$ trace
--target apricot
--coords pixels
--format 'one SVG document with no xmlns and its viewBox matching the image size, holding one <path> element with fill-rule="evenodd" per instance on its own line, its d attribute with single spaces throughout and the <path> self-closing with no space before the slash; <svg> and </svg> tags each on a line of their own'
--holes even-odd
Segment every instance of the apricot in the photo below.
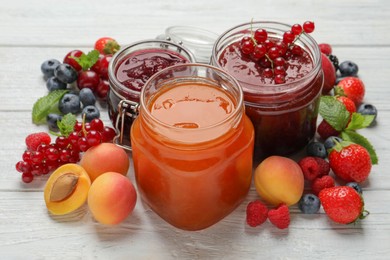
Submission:
<svg viewBox="0 0 390 260">
<path fill-rule="evenodd" d="M 270 156 L 260 163 L 255 170 L 255 186 L 258 193 L 265 201 L 275 205 L 282 203 L 284 203 L 289 206 L 297 203 L 303 194 L 304 186 L 304 177 L 301 169 L 297 163 L 291 159 L 279 156 Z"/>
<path fill-rule="evenodd" d="M 114 225 L 118 224 L 128 217 L 132 212 L 136 204 L 137 195 L 134 187 L 131 181 L 124 175 L 114 172 L 108 172 L 101 175 L 95 179 L 90 188 L 88 196 L 88 205 L 92 214 L 97 221 L 103 224 L 110 225 Z"/>
<path fill-rule="evenodd" d="M 85 152 L 79 164 L 86 170 L 92 182 L 99 176 L 104 173 L 109 172 L 116 172 L 126 176 L 130 165 L 129 158 L 127 154 L 124 149 L 112 143 L 102 143 L 98 145 L 93 147 L 92 147 Z"/>
<path fill-rule="evenodd" d="M 55 215 L 62 215 L 67 214 L 79 208 L 86 202 L 88 193 L 91 183 L 89 176 L 85 170 L 79 165 L 70 163 L 63 165 L 55 170 L 48 179 L 44 189 L 44 197 L 46 206 L 51 213 Z"/>
</svg>

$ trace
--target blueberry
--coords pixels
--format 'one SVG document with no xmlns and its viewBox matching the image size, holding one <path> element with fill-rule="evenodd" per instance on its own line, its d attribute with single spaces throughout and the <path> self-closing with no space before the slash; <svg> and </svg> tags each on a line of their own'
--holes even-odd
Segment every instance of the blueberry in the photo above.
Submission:
<svg viewBox="0 0 390 260">
<path fill-rule="evenodd" d="M 46 85 L 47 88 L 50 92 L 56 90 L 62 89 L 66 89 L 67 85 L 68 84 L 64 83 L 57 78 L 53 76 L 54 77 L 51 77 L 47 80 Z"/>
<path fill-rule="evenodd" d="M 94 105 L 96 101 L 95 95 L 94 94 L 90 88 L 84 88 L 80 90 L 79 94 L 80 100 L 84 107 L 91 105 Z"/>
<path fill-rule="evenodd" d="M 84 109 L 82 111 L 82 116 L 83 118 L 85 113 L 85 120 L 88 122 L 92 121 L 93 119 L 98 118 L 100 117 L 100 113 L 98 108 L 92 105 L 91 105 L 84 107 Z"/>
<path fill-rule="evenodd" d="M 339 70 L 342 76 L 356 76 L 358 73 L 358 65 L 355 63 L 351 61 L 345 61 L 339 64 Z"/>
<path fill-rule="evenodd" d="M 41 65 L 41 70 L 44 75 L 44 77 L 48 79 L 49 78 L 54 76 L 54 71 L 61 63 L 61 62 L 55 59 L 45 60 Z"/>
<path fill-rule="evenodd" d="M 60 65 L 56 67 L 54 71 L 54 75 L 61 81 L 68 84 L 72 83 L 77 80 L 77 77 L 78 75 L 76 71 L 73 67 L 68 64 L 60 64 Z"/>
<path fill-rule="evenodd" d="M 46 120 L 50 130 L 53 131 L 59 131 L 59 129 L 57 125 L 57 121 L 61 121 L 62 120 L 62 116 L 57 114 L 51 113 L 47 115 Z"/>
<path fill-rule="evenodd" d="M 364 193 L 363 192 L 362 188 L 361 187 L 358 183 L 354 182 L 350 182 L 345 185 L 353 188 L 360 194 Z"/>
<path fill-rule="evenodd" d="M 321 204 L 321 203 L 319 199 L 316 195 L 312 194 L 306 194 L 302 196 L 298 203 L 298 208 L 305 214 L 313 214 L 318 212 L 320 208 Z"/>
<path fill-rule="evenodd" d="M 74 94 L 71 94 L 67 93 L 69 94 L 65 94 L 60 101 L 58 107 L 60 111 L 64 114 L 73 113 L 71 114 L 76 114 L 80 113 L 81 109 L 80 101 L 79 96 L 78 96 Z"/>
<path fill-rule="evenodd" d="M 324 145 L 320 142 L 313 141 L 308 144 L 306 148 L 306 152 L 308 156 L 312 156 L 316 157 L 325 158 L 327 157 L 327 152 Z"/>
<path fill-rule="evenodd" d="M 339 68 L 339 61 L 337 57 L 337 56 L 331 54 L 331 55 L 328 56 L 328 57 L 333 64 L 335 68 L 336 71 L 336 73 Z"/>
<path fill-rule="evenodd" d="M 328 150 L 334 147 L 336 143 L 336 141 L 340 143 L 340 142 L 344 141 L 342 139 L 336 136 L 331 136 L 329 137 L 325 140 L 324 145 L 325 149 Z"/>
<path fill-rule="evenodd" d="M 358 107 L 358 108 L 357 112 L 363 115 L 374 115 L 374 118 L 373 123 L 376 119 L 377 115 L 377 110 L 375 106 L 371 104 L 363 103 Z"/>
</svg>

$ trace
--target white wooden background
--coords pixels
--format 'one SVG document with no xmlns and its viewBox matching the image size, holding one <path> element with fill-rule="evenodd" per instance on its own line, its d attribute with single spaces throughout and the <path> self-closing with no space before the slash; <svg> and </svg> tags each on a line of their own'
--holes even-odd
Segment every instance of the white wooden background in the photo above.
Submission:
<svg viewBox="0 0 390 260">
<path fill-rule="evenodd" d="M 390 259 L 390 184 L 389 137 L 390 97 L 389 84 L 390 36 L 390 2 L 386 0 L 310 1 L 243 0 L 239 1 L 213 0 L 114 1 L 98 0 L 58 1 L 0 0 L 0 163 L 0 259 L 222 259 L 335 259 Z M 44 126 L 36 126 L 31 123 L 31 109 L 35 100 L 47 93 L 40 71 L 40 63 L 49 58 L 62 59 L 68 51 L 78 48 L 87 51 L 91 49 L 95 40 L 102 36 L 112 36 L 122 44 L 155 37 L 163 32 L 166 27 L 174 25 L 186 25 L 206 28 L 219 34 L 231 27 L 240 23 L 252 20 L 274 20 L 291 24 L 313 19 L 317 24 L 314 36 L 318 42 L 327 42 L 333 45 L 335 53 L 341 61 L 351 59 L 359 64 L 361 77 L 366 84 L 367 92 L 365 101 L 374 103 L 379 110 L 377 127 L 361 131 L 375 146 L 380 158 L 380 164 L 373 167 L 369 181 L 363 184 L 366 207 L 371 213 L 364 221 L 356 225 L 339 225 L 330 222 L 322 211 L 314 216 L 302 215 L 296 207 L 292 207 L 291 226 L 286 230 L 279 230 L 267 223 L 257 228 L 249 228 L 245 223 L 245 207 L 248 202 L 258 197 L 253 187 L 245 202 L 221 222 L 203 231 L 189 232 L 176 229 L 164 222 L 139 200 L 133 214 L 123 223 L 114 227 L 103 226 L 95 222 L 86 207 L 66 216 L 53 217 L 48 214 L 43 199 L 44 177 L 27 185 L 22 183 L 13 165 L 21 158 L 24 147 L 24 138 L 31 132 L 47 130 Z M 107 115 L 103 112 L 103 119 L 109 124 Z M 133 173 L 131 169 L 128 175 L 133 181 Z"/>
</svg>

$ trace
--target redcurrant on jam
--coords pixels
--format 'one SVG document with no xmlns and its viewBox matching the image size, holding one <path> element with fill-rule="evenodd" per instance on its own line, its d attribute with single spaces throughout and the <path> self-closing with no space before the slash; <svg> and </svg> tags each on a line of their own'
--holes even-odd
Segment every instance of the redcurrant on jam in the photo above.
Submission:
<svg viewBox="0 0 390 260">
<path fill-rule="evenodd" d="M 192 63 L 196 60 L 191 53 L 184 47 L 180 45 L 171 42 L 159 40 L 148 40 L 135 43 L 127 46 L 116 53 L 112 58 L 109 65 L 108 72 L 110 88 L 107 98 L 109 116 L 114 126 L 118 126 L 118 131 L 123 131 L 121 143 L 126 145 L 130 145 L 130 128 L 136 116 L 127 111 L 122 123 L 122 117 L 118 117 L 119 111 L 120 101 L 129 101 L 138 104 L 140 97 L 140 93 L 144 85 L 149 78 L 157 72 L 163 69 L 177 64 L 188 63 Z"/>
<path fill-rule="evenodd" d="M 230 29 L 220 36 L 214 46 L 211 61 L 212 65 L 218 66 L 227 71 L 238 80 L 243 88 L 246 111 L 255 128 L 255 161 L 259 161 L 269 155 L 287 155 L 296 152 L 305 146 L 314 136 L 316 129 L 316 122 L 318 113 L 319 99 L 323 84 L 323 75 L 321 67 L 321 57 L 319 48 L 314 39 L 305 33 L 301 34 L 297 40 L 289 44 L 288 49 L 284 49 L 282 54 L 273 53 L 271 48 L 282 45 L 285 32 L 292 30 L 292 26 L 274 22 L 254 22 L 240 25 Z M 269 54 L 275 54 L 273 61 L 281 57 L 286 61 L 282 66 L 286 68 L 284 74 L 281 67 L 275 68 L 267 58 L 261 58 L 258 62 L 239 48 L 243 37 L 249 36 L 258 29 L 265 29 L 268 34 L 268 38 L 265 42 Z M 289 32 L 287 42 L 291 41 Z M 284 63 L 277 60 L 277 64 Z"/>
</svg>

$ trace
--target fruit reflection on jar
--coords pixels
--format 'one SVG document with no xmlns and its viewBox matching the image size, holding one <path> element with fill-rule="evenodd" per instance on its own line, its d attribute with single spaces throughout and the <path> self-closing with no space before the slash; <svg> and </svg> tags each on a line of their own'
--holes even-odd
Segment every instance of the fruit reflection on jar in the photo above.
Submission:
<svg viewBox="0 0 390 260">
<path fill-rule="evenodd" d="M 212 64 L 221 68 L 228 72 L 238 80 L 243 89 L 247 115 L 250 117 L 255 129 L 255 161 L 259 161 L 270 155 L 287 155 L 298 151 L 302 148 L 314 137 L 318 112 L 319 100 L 323 83 L 323 73 L 321 67 L 321 55 L 317 44 L 312 37 L 305 33 L 300 34 L 294 30 L 302 31 L 302 27 L 296 25 L 292 26 L 274 22 L 254 22 L 237 26 L 225 32 L 215 43 L 212 58 Z M 251 41 L 257 37 L 256 45 Z M 263 58 L 255 58 L 256 54 Z M 267 53 L 268 58 L 262 53 Z M 308 27 L 315 25 L 310 23 Z"/>
<path fill-rule="evenodd" d="M 121 126 L 121 119 L 117 114 L 122 108 L 118 107 L 120 101 L 125 100 L 136 103 L 139 103 L 141 89 L 149 78 L 157 72 L 167 67 L 178 64 L 182 64 L 192 62 L 195 60 L 192 54 L 184 47 L 171 42 L 156 40 L 145 40 L 128 45 L 120 50 L 115 54 L 110 62 L 108 72 L 110 85 L 110 89 L 107 100 L 109 116 L 114 126 Z M 130 144 L 129 136 L 130 130 L 134 117 L 128 116 L 124 118 L 123 130 L 123 144 L 128 145 Z M 129 114 L 133 113 L 129 109 L 123 108 Z"/>
<path fill-rule="evenodd" d="M 234 210 L 244 199 L 248 192 L 251 183 L 254 130 L 249 118 L 245 115 L 242 90 L 236 80 L 221 70 L 208 65 L 192 64 L 172 66 L 163 70 L 152 77 L 142 89 L 139 115 L 134 122 L 131 131 L 133 157 L 137 186 L 143 200 L 163 219 L 174 226 L 186 230 L 200 230 L 213 225 Z"/>
</svg>

